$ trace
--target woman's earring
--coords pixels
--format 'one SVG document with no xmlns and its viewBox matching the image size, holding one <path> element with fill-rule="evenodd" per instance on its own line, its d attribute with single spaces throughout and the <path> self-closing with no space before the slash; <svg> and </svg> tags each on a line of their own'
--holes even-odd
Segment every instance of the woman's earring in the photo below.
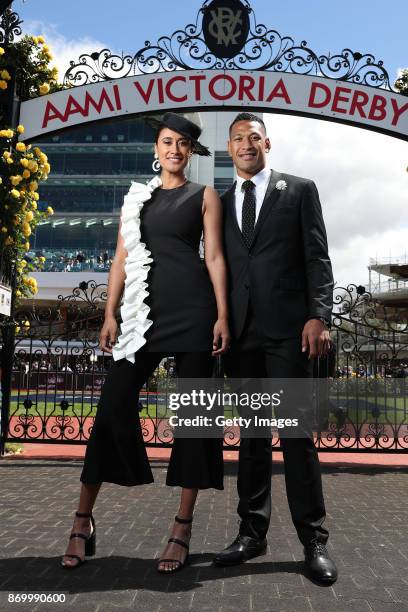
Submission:
<svg viewBox="0 0 408 612">
<path fill-rule="evenodd" d="M 157 154 L 155 154 L 153 164 L 152 162 L 152 167 L 153 171 L 157 173 L 161 170 L 161 166 Z"/>
</svg>

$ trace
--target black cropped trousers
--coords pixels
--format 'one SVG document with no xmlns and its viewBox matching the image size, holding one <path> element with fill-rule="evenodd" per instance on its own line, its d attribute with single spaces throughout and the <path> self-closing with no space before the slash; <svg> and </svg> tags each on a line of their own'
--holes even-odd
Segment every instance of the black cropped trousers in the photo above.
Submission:
<svg viewBox="0 0 408 612">
<path fill-rule="evenodd" d="M 87 446 L 82 473 L 79 479 L 86 484 L 97 484 L 103 482 L 109 482 L 125 486 L 131 486 L 150 483 L 154 480 L 145 447 L 138 410 L 140 390 L 166 354 L 141 350 L 135 353 L 135 364 L 123 359 L 113 362 L 103 385 L 95 419 Z M 166 485 L 203 489 L 210 488 L 223 489 L 223 461 L 222 448 L 223 440 L 219 438 L 184 438 L 175 436 L 166 478 Z M 177 374 L 179 378 L 206 378 L 212 375 L 214 360 L 209 352 L 180 352 L 174 354 L 176 362 Z"/>
</svg>

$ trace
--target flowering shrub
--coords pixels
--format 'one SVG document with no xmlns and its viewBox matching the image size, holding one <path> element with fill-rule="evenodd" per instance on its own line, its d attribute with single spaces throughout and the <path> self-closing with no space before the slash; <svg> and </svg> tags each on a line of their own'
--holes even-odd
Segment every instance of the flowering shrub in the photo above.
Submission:
<svg viewBox="0 0 408 612">
<path fill-rule="evenodd" d="M 0 243 L 1 255 L 16 261 L 16 288 L 15 293 L 16 303 L 23 297 L 34 296 L 38 290 L 36 279 L 31 276 L 31 272 L 42 269 L 45 259 L 41 256 L 30 260 L 24 256 L 30 248 L 29 239 L 39 222 L 53 214 L 53 208 L 42 209 L 38 191 L 41 181 L 46 180 L 51 169 L 46 154 L 38 147 L 27 145 L 22 141 L 18 142 L 18 137 L 24 133 L 24 126 L 19 125 L 15 130 L 6 125 L 0 125 L 0 200 L 1 204 L 0 217 Z M 52 55 L 42 36 L 25 36 L 18 41 L 0 48 L 0 90 L 7 90 L 12 80 L 10 72 L 14 74 L 16 81 L 16 93 L 20 99 L 27 99 L 63 89 L 63 85 L 57 83 L 58 70 L 49 66 Z M 0 122 L 4 123 L 4 115 L 2 110 Z"/>
<path fill-rule="evenodd" d="M 408 95 L 408 69 L 403 69 L 400 74 L 396 82 L 395 81 L 395 86 L 401 94 L 405 94 Z"/>
<path fill-rule="evenodd" d="M 37 37 L 26 35 L 18 41 L 7 46 L 6 49 L 0 46 L 0 89 L 7 89 L 11 76 L 8 70 L 13 70 L 16 76 L 17 90 L 17 95 L 23 100 L 58 91 L 65 87 L 57 81 L 58 75 L 58 69 L 55 67 L 50 68 L 49 63 L 53 58 L 49 48 L 42 36 Z"/>
<path fill-rule="evenodd" d="M 40 210 L 38 189 L 40 182 L 47 179 L 50 169 L 47 156 L 37 147 L 26 146 L 22 141 L 10 147 L 16 141 L 16 133 L 24 133 L 24 127 L 19 125 L 15 131 L 10 129 L 0 130 L 0 140 L 3 151 L 1 156 L 2 174 L 0 189 L 0 199 L 2 203 L 2 209 L 0 213 L 0 248 L 2 253 L 16 260 L 17 281 L 16 292 L 16 297 L 29 297 L 37 292 L 37 281 L 29 275 L 33 270 L 42 268 L 45 259 L 41 257 L 29 262 L 23 257 L 30 247 L 29 239 L 38 223 L 53 214 L 54 210 L 50 206 L 45 210 Z"/>
</svg>

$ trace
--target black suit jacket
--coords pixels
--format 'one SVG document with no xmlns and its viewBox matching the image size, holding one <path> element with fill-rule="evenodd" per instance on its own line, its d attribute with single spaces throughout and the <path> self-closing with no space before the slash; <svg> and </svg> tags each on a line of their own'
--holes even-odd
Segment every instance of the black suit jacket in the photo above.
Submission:
<svg viewBox="0 0 408 612">
<path fill-rule="evenodd" d="M 317 189 L 313 181 L 272 170 L 266 194 L 255 227 L 254 238 L 249 250 L 245 244 L 236 218 L 235 203 L 235 184 L 221 196 L 224 210 L 224 247 L 228 270 L 230 327 L 234 338 L 239 338 L 243 328 L 250 298 L 257 326 L 268 339 L 279 339 L 299 336 L 306 321 L 310 318 L 321 316 L 330 318 L 332 310 L 333 279 L 331 263 L 328 253 L 327 238 Z M 283 179 L 288 187 L 284 190 L 277 190 L 276 183 Z"/>
</svg>

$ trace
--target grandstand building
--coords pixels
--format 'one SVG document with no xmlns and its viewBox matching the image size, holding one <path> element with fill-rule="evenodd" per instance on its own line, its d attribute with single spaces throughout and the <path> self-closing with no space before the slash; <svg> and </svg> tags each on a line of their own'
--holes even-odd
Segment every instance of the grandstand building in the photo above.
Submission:
<svg viewBox="0 0 408 612">
<path fill-rule="evenodd" d="M 369 291 L 377 301 L 384 305 L 393 309 L 405 309 L 408 313 L 408 255 L 407 254 L 394 258 L 382 258 L 370 259 L 370 263 L 368 267 L 369 273 Z"/>
</svg>

